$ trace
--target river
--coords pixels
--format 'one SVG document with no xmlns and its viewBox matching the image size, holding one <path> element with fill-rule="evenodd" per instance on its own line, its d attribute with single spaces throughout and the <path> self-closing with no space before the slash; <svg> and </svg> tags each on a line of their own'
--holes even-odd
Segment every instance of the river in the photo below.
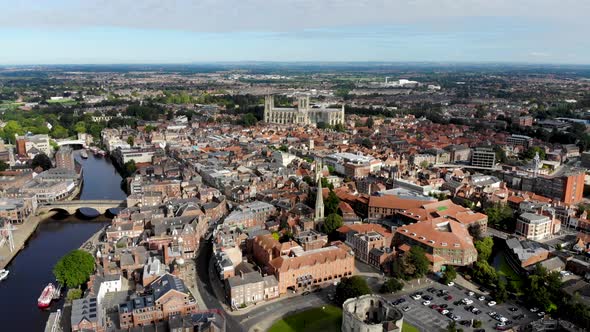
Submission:
<svg viewBox="0 0 590 332">
<path fill-rule="evenodd" d="M 52 271 L 53 265 L 66 253 L 79 247 L 93 234 L 110 221 L 102 216 L 100 220 L 88 221 L 71 216 L 65 219 L 55 219 L 51 218 L 41 223 L 29 240 L 26 246 L 7 267 L 10 271 L 9 277 L 0 283 L 0 331 L 43 331 L 49 312 L 37 309 L 37 299 L 45 285 L 49 282 L 54 282 Z M 84 183 L 79 199 L 123 199 L 127 197 L 120 187 L 121 178 L 108 158 L 95 158 L 90 152 L 88 159 L 81 159 L 77 151 L 76 158 L 83 166 Z M 52 304 L 51 311 L 55 311 L 63 302 Z"/>
</svg>

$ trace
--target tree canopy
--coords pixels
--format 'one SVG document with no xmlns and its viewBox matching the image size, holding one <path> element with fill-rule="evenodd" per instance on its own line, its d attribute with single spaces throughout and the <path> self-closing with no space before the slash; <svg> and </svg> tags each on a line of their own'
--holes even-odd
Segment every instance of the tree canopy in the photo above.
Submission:
<svg viewBox="0 0 590 332">
<path fill-rule="evenodd" d="M 506 204 L 501 203 L 497 203 L 485 209 L 485 213 L 488 217 L 488 223 L 495 228 L 511 232 L 513 231 L 516 225 L 516 221 L 513 215 L 512 209 Z"/>
<path fill-rule="evenodd" d="M 399 280 L 395 278 L 388 278 L 382 285 L 380 289 L 381 294 L 382 293 L 392 293 L 397 292 L 403 289 L 404 284 Z"/>
<path fill-rule="evenodd" d="M 412 246 L 409 252 L 408 252 L 401 257 L 395 260 L 392 268 L 394 276 L 407 280 L 415 278 L 419 278 L 423 276 L 427 273 L 429 269 L 430 263 L 426 257 L 424 249 L 418 246 Z"/>
<path fill-rule="evenodd" d="M 493 239 L 490 237 L 485 237 L 484 239 L 478 240 L 474 242 L 475 248 L 477 249 L 478 255 L 478 260 L 481 260 L 488 261 L 491 256 L 494 243 L 493 244 Z"/>
<path fill-rule="evenodd" d="M 324 205 L 326 214 L 337 214 L 338 212 L 338 206 L 340 202 L 340 200 L 333 190 L 330 190 L 328 196 L 324 201 Z"/>
<path fill-rule="evenodd" d="M 51 160 L 46 154 L 42 153 L 37 155 L 32 159 L 31 166 L 33 169 L 37 167 L 41 167 L 43 170 L 47 170 L 51 168 L 52 164 Z"/>
<path fill-rule="evenodd" d="M 441 280 L 444 284 L 448 284 L 450 282 L 454 281 L 457 276 L 457 273 L 454 267 L 450 265 L 449 264 L 446 268 L 445 272 L 443 273 L 442 280 Z"/>
<path fill-rule="evenodd" d="M 335 213 L 331 213 L 325 218 L 323 223 L 322 226 L 322 231 L 327 234 L 332 234 L 337 229 L 343 225 L 343 218 L 339 215 Z"/>
<path fill-rule="evenodd" d="M 75 288 L 86 282 L 94 271 L 95 264 L 93 256 L 89 253 L 80 249 L 76 249 L 63 256 L 56 264 L 52 270 L 57 281 L 63 285 L 65 285 L 69 288 Z"/>
<path fill-rule="evenodd" d="M 359 276 L 354 276 L 350 277 L 344 277 L 336 287 L 336 302 L 340 305 L 350 298 L 354 298 L 359 296 L 372 293 L 371 289 L 363 278 Z"/>
</svg>

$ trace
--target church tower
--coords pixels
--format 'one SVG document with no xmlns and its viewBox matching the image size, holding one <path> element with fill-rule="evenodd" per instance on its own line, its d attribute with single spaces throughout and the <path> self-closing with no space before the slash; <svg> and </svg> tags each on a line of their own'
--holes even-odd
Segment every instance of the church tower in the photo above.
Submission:
<svg viewBox="0 0 590 332">
<path fill-rule="evenodd" d="M 264 119 L 263 119 L 266 123 L 270 122 L 270 115 L 274 107 L 274 97 L 271 95 L 267 95 L 265 96 L 264 113 Z"/>
</svg>

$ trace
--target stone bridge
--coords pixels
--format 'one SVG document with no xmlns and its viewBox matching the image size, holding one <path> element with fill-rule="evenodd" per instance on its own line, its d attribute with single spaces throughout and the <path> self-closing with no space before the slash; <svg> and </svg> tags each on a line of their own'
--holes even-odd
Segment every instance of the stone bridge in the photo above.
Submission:
<svg viewBox="0 0 590 332">
<path fill-rule="evenodd" d="M 81 145 L 86 148 L 86 144 L 85 140 L 80 139 L 74 140 L 76 139 L 58 139 L 60 140 L 55 140 L 58 146 L 71 145 Z"/>
<path fill-rule="evenodd" d="M 96 210 L 99 214 L 105 214 L 109 209 L 114 208 L 122 208 L 126 207 L 126 200 L 73 200 L 71 201 L 58 201 L 39 205 L 36 212 L 37 215 L 50 212 L 51 211 L 64 211 L 70 214 L 75 214 L 79 210 L 83 208 L 88 208 Z"/>
</svg>

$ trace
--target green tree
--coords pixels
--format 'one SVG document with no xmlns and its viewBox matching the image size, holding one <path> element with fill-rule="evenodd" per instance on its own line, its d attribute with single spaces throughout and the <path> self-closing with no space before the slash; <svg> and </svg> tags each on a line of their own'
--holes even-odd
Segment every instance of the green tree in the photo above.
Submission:
<svg viewBox="0 0 590 332">
<path fill-rule="evenodd" d="M 15 135 L 22 135 L 24 134 L 24 130 L 19 122 L 18 122 L 14 120 L 9 120 L 3 128 L 4 137 L 7 141 L 8 142 L 14 143 L 15 141 Z"/>
<path fill-rule="evenodd" d="M 132 159 L 124 164 L 124 169 L 126 177 L 130 176 L 136 172 L 137 168 L 135 161 Z"/>
<path fill-rule="evenodd" d="M 55 138 L 67 138 L 69 135 L 68 129 L 60 125 L 57 125 L 52 128 L 51 136 Z"/>
<path fill-rule="evenodd" d="M 333 190 L 330 190 L 328 196 L 324 201 L 325 210 L 326 214 L 337 214 L 338 212 L 338 208 L 340 201 L 340 200 Z"/>
<path fill-rule="evenodd" d="M 422 169 L 427 169 L 429 167 L 430 163 L 428 161 L 424 160 L 421 162 L 419 163 L 421 164 L 419 164 Z"/>
<path fill-rule="evenodd" d="M 506 289 L 506 282 L 500 279 L 495 289 L 494 288 L 493 297 L 494 299 L 497 303 L 501 303 L 505 302 L 508 298 L 508 293 Z"/>
<path fill-rule="evenodd" d="M 382 293 L 392 293 L 397 292 L 403 289 L 403 285 L 404 286 L 402 282 L 395 278 L 388 278 L 382 285 L 380 289 L 381 294 Z"/>
<path fill-rule="evenodd" d="M 366 122 L 366 126 L 369 128 L 373 128 L 374 124 L 374 121 L 372 117 L 369 117 Z"/>
<path fill-rule="evenodd" d="M 544 149 L 540 147 L 536 146 L 534 146 L 529 148 L 523 153 L 523 157 L 527 159 L 532 159 L 535 157 L 536 153 L 538 153 L 541 160 L 545 159 L 546 155 L 546 153 Z"/>
<path fill-rule="evenodd" d="M 76 133 L 85 133 L 87 132 L 86 123 L 82 121 L 80 121 L 75 124 L 74 128 L 73 128 Z"/>
<path fill-rule="evenodd" d="M 483 324 L 482 321 L 478 320 L 474 320 L 472 326 L 474 328 L 481 328 L 482 324 Z"/>
<path fill-rule="evenodd" d="M 0 171 L 4 171 L 9 168 L 9 164 L 8 164 L 5 162 L 0 160 Z"/>
<path fill-rule="evenodd" d="M 73 288 L 68 290 L 66 298 L 69 302 L 70 302 L 74 300 L 82 298 L 83 293 L 81 289 L 79 288 Z"/>
<path fill-rule="evenodd" d="M 513 231 L 516 225 L 516 221 L 513 215 L 512 209 L 506 204 L 501 203 L 497 203 L 485 209 L 485 213 L 488 217 L 488 223 L 496 228 L 510 232 Z"/>
<path fill-rule="evenodd" d="M 134 145 L 134 137 L 132 136 L 128 136 L 127 138 L 127 142 L 132 148 Z"/>
<path fill-rule="evenodd" d="M 329 182 L 327 178 L 322 177 L 321 180 L 322 188 L 327 188 L 331 190 L 335 189 L 333 184 Z"/>
<path fill-rule="evenodd" d="M 478 253 L 478 260 L 488 261 L 491 256 L 493 248 L 494 242 L 493 244 L 493 239 L 490 237 L 485 237 L 484 239 L 478 240 L 474 242 L 475 247 Z"/>
<path fill-rule="evenodd" d="M 457 276 L 457 273 L 454 267 L 450 265 L 449 264 L 446 268 L 445 272 L 443 274 L 442 279 L 442 283 L 447 284 L 455 280 Z"/>
<path fill-rule="evenodd" d="M 79 286 L 86 282 L 94 271 L 95 263 L 93 256 L 87 252 L 79 249 L 76 249 L 63 256 L 56 264 L 53 269 L 53 273 L 57 281 L 63 285 L 67 286 L 69 288 L 74 288 Z"/>
<path fill-rule="evenodd" d="M 240 121 L 243 126 L 248 127 L 256 125 L 256 124 L 258 121 L 256 117 L 253 113 L 247 113 L 242 116 Z"/>
<path fill-rule="evenodd" d="M 412 246 L 409 252 L 409 262 L 415 267 L 414 277 L 419 278 L 423 276 L 428 272 L 430 264 L 426 256 L 423 248 L 418 246 Z"/>
<path fill-rule="evenodd" d="M 324 220 L 322 226 L 322 231 L 326 234 L 332 234 L 337 229 L 343 225 L 343 220 L 341 216 L 335 213 L 332 213 L 327 216 Z"/>
<path fill-rule="evenodd" d="M 495 287 L 498 280 L 498 276 L 496 271 L 487 261 L 483 260 L 478 260 L 474 265 L 472 270 L 473 278 L 480 283 L 489 287 Z"/>
<path fill-rule="evenodd" d="M 361 141 L 361 145 L 369 149 L 373 148 L 373 142 L 368 138 L 363 138 Z"/>
<path fill-rule="evenodd" d="M 343 277 L 336 287 L 336 300 L 339 305 L 342 305 L 343 302 L 350 298 L 354 298 L 363 295 L 367 294 L 371 294 L 372 292 L 365 280 L 359 276 L 354 276 L 350 277 Z"/>
<path fill-rule="evenodd" d="M 343 124 L 339 123 L 334 125 L 334 130 L 339 132 L 343 132 L 347 129 L 346 128 Z"/>
<path fill-rule="evenodd" d="M 32 159 L 31 166 L 34 170 L 34 168 L 40 167 L 44 170 L 48 170 L 52 167 L 52 163 L 50 158 L 49 158 L 46 154 L 42 153 L 37 155 Z"/>
</svg>

